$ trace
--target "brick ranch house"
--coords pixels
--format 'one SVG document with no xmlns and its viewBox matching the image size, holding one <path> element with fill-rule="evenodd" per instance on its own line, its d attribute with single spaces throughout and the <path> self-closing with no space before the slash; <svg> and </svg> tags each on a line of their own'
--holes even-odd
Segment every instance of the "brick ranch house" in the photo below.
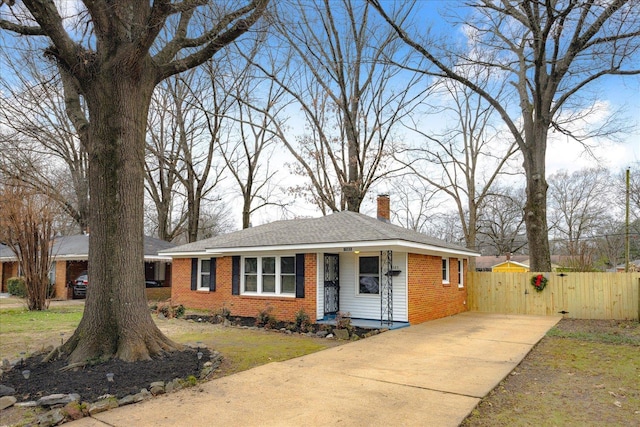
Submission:
<svg viewBox="0 0 640 427">
<path fill-rule="evenodd" d="M 469 258 L 478 254 L 466 248 L 448 243 L 389 223 L 389 196 L 383 195 L 378 198 L 378 219 L 348 211 L 334 213 L 323 217 L 279 221 L 176 247 L 159 253 L 172 257 L 172 303 L 215 312 L 224 308 L 234 316 L 256 317 L 260 311 L 268 309 L 278 320 L 293 321 L 298 311 L 303 310 L 315 321 L 330 320 L 339 312 L 346 313 L 353 319 L 373 320 L 388 324 L 401 323 L 414 324 L 466 311 L 467 290 L 465 284 Z"/>
<path fill-rule="evenodd" d="M 52 252 L 52 267 L 50 273 L 50 280 L 54 285 L 54 299 L 72 299 L 71 288 L 66 286 L 69 282 L 74 280 L 83 272 L 88 270 L 89 235 L 84 233 L 77 235 L 56 237 L 53 243 Z M 164 286 L 170 286 L 171 258 L 166 256 L 162 256 L 157 253 L 161 250 L 171 249 L 176 244 L 145 236 L 144 243 L 145 279 L 157 281 Z M 7 292 L 7 279 L 20 275 L 16 255 L 6 246 L 0 244 L 0 288 L 2 292 Z"/>
</svg>

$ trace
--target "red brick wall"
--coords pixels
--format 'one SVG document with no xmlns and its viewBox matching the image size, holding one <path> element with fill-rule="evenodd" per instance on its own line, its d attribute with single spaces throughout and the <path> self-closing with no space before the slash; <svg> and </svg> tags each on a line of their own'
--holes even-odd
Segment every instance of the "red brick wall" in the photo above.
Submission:
<svg viewBox="0 0 640 427">
<path fill-rule="evenodd" d="M 212 313 L 224 307 L 230 310 L 232 316 L 256 317 L 259 312 L 271 306 L 271 314 L 275 316 L 277 320 L 290 321 L 295 320 L 295 314 L 302 308 L 312 319 L 316 319 L 316 296 L 317 258 L 315 254 L 305 254 L 305 298 L 292 298 L 232 295 L 231 287 L 232 269 L 232 260 L 231 256 L 217 258 L 216 265 L 216 291 L 191 291 L 191 258 L 174 259 L 171 271 L 172 289 L 171 298 L 173 304 L 181 304 L 188 308 L 211 310 Z"/>
<path fill-rule="evenodd" d="M 409 253 L 408 258 L 408 300 L 409 322 L 415 324 L 456 314 L 467 310 L 466 300 L 468 295 L 466 285 L 462 288 L 458 288 L 458 258 L 449 258 L 450 279 L 449 284 L 443 284 L 442 277 L 442 258 L 434 256 L 413 254 Z M 466 284 L 466 270 L 463 279 Z"/>
<path fill-rule="evenodd" d="M 1 291 L 6 293 L 8 290 L 8 279 L 14 277 L 18 276 L 18 262 L 5 262 L 0 265 L 2 270 L 2 276 Z"/>
<path fill-rule="evenodd" d="M 66 284 L 67 280 L 66 275 L 67 277 L 66 261 L 57 261 L 53 264 L 55 265 L 55 287 L 54 298 L 59 299 L 68 299 L 68 293 Z"/>
</svg>

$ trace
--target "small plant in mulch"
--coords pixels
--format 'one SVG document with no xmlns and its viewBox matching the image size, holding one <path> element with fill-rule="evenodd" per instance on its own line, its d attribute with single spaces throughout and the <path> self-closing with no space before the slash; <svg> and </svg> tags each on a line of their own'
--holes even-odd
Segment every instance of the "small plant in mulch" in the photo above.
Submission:
<svg viewBox="0 0 640 427">
<path fill-rule="evenodd" d="M 170 298 L 169 300 L 152 305 L 150 308 L 157 316 L 161 314 L 165 317 L 169 319 L 176 318 L 180 318 L 184 316 L 185 312 L 185 307 L 182 305 L 172 305 Z"/>
<path fill-rule="evenodd" d="M 81 402 L 75 401 L 67 404 L 63 409 L 63 414 L 65 415 L 65 419 L 71 420 L 71 421 L 80 419 L 84 417 L 89 415 L 88 408 L 88 404 L 85 402 Z"/>
<path fill-rule="evenodd" d="M 310 316 L 306 313 L 304 309 L 301 308 L 295 315 L 295 321 L 294 325 L 296 330 L 302 332 L 309 332 L 313 331 L 313 325 L 311 321 Z"/>
<path fill-rule="evenodd" d="M 259 311 L 256 317 L 255 325 L 259 327 L 263 327 L 266 329 L 272 329 L 276 327 L 278 323 L 277 318 L 271 313 L 274 307 L 267 307 L 264 309 Z"/>
<path fill-rule="evenodd" d="M 349 312 L 345 313 L 341 312 L 338 312 L 336 316 L 336 324 L 335 329 L 345 329 L 351 332 L 354 330 L 354 326 L 351 323 L 351 319 L 350 314 Z"/>
<path fill-rule="evenodd" d="M 228 308 L 224 306 L 214 312 L 214 315 L 218 321 L 219 322 L 230 319 L 231 312 Z"/>
</svg>

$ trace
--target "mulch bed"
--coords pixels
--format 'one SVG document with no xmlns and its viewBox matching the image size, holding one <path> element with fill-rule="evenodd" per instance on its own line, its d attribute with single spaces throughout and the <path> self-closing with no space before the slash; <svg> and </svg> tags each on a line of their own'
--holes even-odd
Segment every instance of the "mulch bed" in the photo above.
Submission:
<svg viewBox="0 0 640 427">
<path fill-rule="evenodd" d="M 1 383 L 16 390 L 15 397 L 20 401 L 32 401 L 51 394 L 67 394 L 76 393 L 81 396 L 81 401 L 94 402 L 98 397 L 108 393 L 119 398 L 138 393 L 144 388 L 148 389 L 151 383 L 157 381 L 169 382 L 176 378 L 185 379 L 191 375 L 198 377 L 201 365 L 211 357 L 208 349 L 200 349 L 204 354 L 199 364 L 194 350 L 189 350 L 172 352 L 162 357 L 146 361 L 130 362 L 114 359 L 98 364 L 85 366 L 74 370 L 60 371 L 67 364 L 63 359 L 45 363 L 41 362 L 43 355 L 38 355 L 31 357 L 2 375 Z M 113 373 L 114 382 L 108 384 L 106 373 Z M 30 370 L 29 380 L 23 377 L 22 370 Z"/>
<path fill-rule="evenodd" d="M 16 390 L 15 397 L 20 401 L 31 401 L 53 394 L 67 394 L 76 393 L 80 395 L 82 401 L 93 402 L 105 394 L 110 394 L 120 398 L 138 393 L 143 388 L 148 389 L 151 382 L 162 381 L 169 382 L 176 378 L 185 379 L 192 375 L 198 378 L 203 363 L 210 359 L 210 351 L 202 348 L 203 356 L 199 364 L 195 350 L 188 349 L 184 351 L 174 352 L 149 361 L 127 362 L 116 359 L 67 371 L 59 371 L 67 365 L 65 360 L 56 360 L 46 363 L 42 362 L 43 354 L 32 356 L 8 372 L 4 373 L 0 379 L 0 383 Z M 225 320 L 219 316 L 185 315 L 185 319 L 197 322 L 220 323 Z M 230 320 L 233 325 L 243 327 L 256 327 L 256 317 L 232 317 Z M 352 327 L 352 334 L 362 338 L 377 332 L 367 329 Z M 308 332 L 314 333 L 321 329 L 332 330 L 330 325 L 310 325 Z M 276 330 L 292 328 L 291 323 L 277 322 L 272 329 Z M 106 373 L 114 373 L 114 381 L 109 385 Z M 25 369 L 30 371 L 30 379 L 25 379 L 22 373 Z"/>
</svg>

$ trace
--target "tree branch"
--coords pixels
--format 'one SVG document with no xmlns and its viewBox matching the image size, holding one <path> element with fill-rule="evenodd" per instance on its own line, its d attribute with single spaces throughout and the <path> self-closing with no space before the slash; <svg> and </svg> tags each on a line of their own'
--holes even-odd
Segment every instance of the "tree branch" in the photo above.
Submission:
<svg viewBox="0 0 640 427">
<path fill-rule="evenodd" d="M 219 50 L 233 41 L 246 32 L 263 14 L 270 0 L 253 0 L 250 4 L 228 14 L 220 20 L 215 27 L 201 36 L 195 39 L 176 38 L 171 42 L 157 55 L 157 59 L 167 60 L 174 57 L 177 52 L 184 48 L 201 46 L 207 43 L 201 50 L 184 58 L 160 66 L 157 81 L 197 66 L 209 59 Z M 237 21 L 230 28 L 224 31 L 235 19 Z M 249 14 L 244 20 L 238 17 Z"/>
<path fill-rule="evenodd" d="M 0 20 L 0 28 L 22 35 L 32 36 L 35 35 L 39 35 L 43 36 L 46 35 L 44 31 L 41 27 L 37 26 L 29 26 L 17 24 L 9 21 L 4 20 Z"/>
<path fill-rule="evenodd" d="M 78 84 L 74 77 L 69 74 L 63 67 L 59 67 L 61 78 L 65 95 L 65 103 L 67 115 L 77 132 L 81 143 L 86 144 L 88 140 L 88 134 L 89 122 L 83 112 L 81 104 Z"/>
<path fill-rule="evenodd" d="M 80 55 L 78 55 L 78 50 L 79 46 L 75 44 L 68 34 L 64 27 L 61 17 L 53 0 L 24 0 L 25 5 L 31 13 L 35 20 L 39 23 L 44 35 L 50 38 L 56 49 L 49 51 L 54 54 L 57 59 L 62 60 L 70 70 L 76 65 L 82 66 L 80 62 Z"/>
</svg>

